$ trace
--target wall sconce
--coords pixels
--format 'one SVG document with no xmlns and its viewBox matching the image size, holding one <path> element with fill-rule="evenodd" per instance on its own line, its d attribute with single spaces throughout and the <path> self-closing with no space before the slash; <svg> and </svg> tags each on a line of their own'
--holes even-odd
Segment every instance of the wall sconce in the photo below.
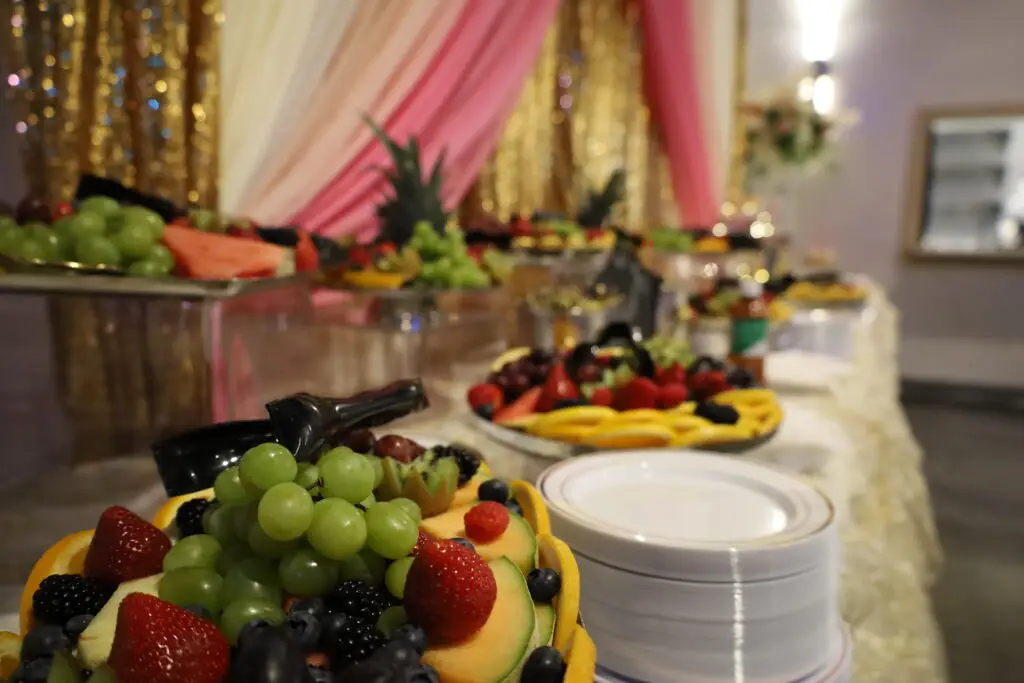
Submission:
<svg viewBox="0 0 1024 683">
<path fill-rule="evenodd" d="M 830 62 L 835 56 L 838 34 L 838 25 L 841 12 L 842 0 L 795 0 L 801 27 L 801 54 L 810 64 L 810 75 L 801 80 L 798 93 L 801 99 L 811 102 L 815 110 L 820 114 L 827 114 L 835 108 L 836 90 L 835 81 L 831 74 Z"/>
</svg>

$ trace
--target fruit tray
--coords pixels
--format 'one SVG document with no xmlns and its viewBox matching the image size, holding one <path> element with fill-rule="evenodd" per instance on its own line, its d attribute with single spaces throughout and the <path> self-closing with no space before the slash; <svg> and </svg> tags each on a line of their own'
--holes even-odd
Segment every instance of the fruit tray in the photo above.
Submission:
<svg viewBox="0 0 1024 683">
<path fill-rule="evenodd" d="M 755 385 L 749 373 L 706 357 L 692 359 L 685 345 L 659 337 L 643 342 L 634 341 L 631 331 L 612 324 L 596 343 L 584 342 L 565 355 L 525 347 L 509 350 L 494 362 L 486 382 L 470 388 L 467 397 L 477 428 L 503 443 L 538 456 L 558 459 L 604 449 L 675 447 L 693 448 L 739 454 L 764 444 L 776 435 L 784 414 L 773 391 Z"/>
<path fill-rule="evenodd" d="M 0 633 L 0 680 L 60 683 L 271 683 L 363 683 L 397 680 L 448 683 L 593 682 L 596 664 L 595 647 L 579 620 L 580 582 L 575 558 L 566 544 L 552 536 L 547 509 L 538 492 L 527 482 L 495 480 L 480 454 L 463 446 L 390 434 L 376 436 L 366 427 L 425 406 L 421 384 L 405 384 L 335 402 L 299 394 L 267 405 L 271 420 L 236 424 L 218 434 L 213 427 L 172 438 L 155 448 L 166 489 L 179 493 L 190 479 L 198 489 L 170 497 L 150 522 L 116 505 L 104 511 L 94 529 L 74 533 L 53 545 L 36 564 L 24 586 L 19 612 L 20 634 Z M 183 471 L 173 473 L 169 454 Z"/>
</svg>

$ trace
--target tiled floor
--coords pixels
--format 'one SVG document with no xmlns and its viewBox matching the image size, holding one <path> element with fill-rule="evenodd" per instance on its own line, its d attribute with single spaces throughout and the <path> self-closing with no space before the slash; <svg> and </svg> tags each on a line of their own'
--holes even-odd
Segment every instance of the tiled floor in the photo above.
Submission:
<svg viewBox="0 0 1024 683">
<path fill-rule="evenodd" d="M 926 452 L 926 472 L 932 490 L 937 519 L 946 554 L 945 571 L 935 590 L 936 610 L 945 635 L 952 683 L 1017 680 L 1007 672 L 1024 673 L 1024 445 L 1024 415 L 975 412 L 930 406 L 908 408 L 909 419 Z M 47 546 L 62 535 L 90 526 L 104 507 L 116 501 L 150 515 L 159 504 L 155 468 L 148 458 L 112 462 L 75 472 L 52 476 L 37 486 L 0 497 L 0 615 L 16 611 L 21 584 L 35 560 Z"/>
</svg>

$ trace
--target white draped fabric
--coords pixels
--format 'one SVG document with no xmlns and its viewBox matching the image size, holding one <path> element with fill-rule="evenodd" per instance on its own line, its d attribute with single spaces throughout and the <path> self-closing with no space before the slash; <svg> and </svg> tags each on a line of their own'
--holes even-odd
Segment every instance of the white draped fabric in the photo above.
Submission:
<svg viewBox="0 0 1024 683">
<path fill-rule="evenodd" d="M 296 125 L 340 42 L 360 0 L 305 0 L 286 2 L 279 0 L 223 0 L 224 14 L 221 62 L 222 90 L 220 152 L 221 165 L 220 209 L 227 214 L 245 214 L 244 200 L 263 179 L 262 171 L 275 147 L 287 138 L 286 132 Z"/>
</svg>

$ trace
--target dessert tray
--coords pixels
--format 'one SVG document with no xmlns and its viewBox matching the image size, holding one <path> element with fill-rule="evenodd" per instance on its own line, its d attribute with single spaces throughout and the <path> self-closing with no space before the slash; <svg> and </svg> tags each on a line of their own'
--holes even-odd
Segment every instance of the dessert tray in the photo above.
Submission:
<svg viewBox="0 0 1024 683">
<path fill-rule="evenodd" d="M 362 683 L 394 681 L 457 683 L 539 681 L 593 682 L 596 656 L 593 643 L 579 623 L 580 588 L 576 561 L 567 545 L 552 536 L 546 506 L 531 484 L 494 479 L 480 453 L 459 445 L 369 431 L 428 404 L 420 381 L 409 381 L 339 401 L 300 394 L 267 404 L 269 419 L 217 425 L 173 437 L 153 446 L 168 500 L 150 522 L 116 505 L 104 511 L 95 526 L 58 541 L 39 560 L 26 581 L 20 607 L 20 634 L 0 633 L 0 678 L 16 682 L 81 683 Z"/>
<path fill-rule="evenodd" d="M 637 342 L 628 327 L 613 323 L 595 341 L 579 343 L 569 352 L 561 355 L 526 347 L 509 350 L 493 362 L 487 381 L 471 388 L 467 395 L 473 424 L 487 435 L 510 446 L 542 457 L 558 459 L 594 451 L 618 448 L 690 447 L 729 453 L 742 453 L 765 443 L 775 435 L 784 415 L 773 391 L 755 385 L 749 372 L 706 357 L 693 359 L 685 345 L 658 337 Z"/>
</svg>

